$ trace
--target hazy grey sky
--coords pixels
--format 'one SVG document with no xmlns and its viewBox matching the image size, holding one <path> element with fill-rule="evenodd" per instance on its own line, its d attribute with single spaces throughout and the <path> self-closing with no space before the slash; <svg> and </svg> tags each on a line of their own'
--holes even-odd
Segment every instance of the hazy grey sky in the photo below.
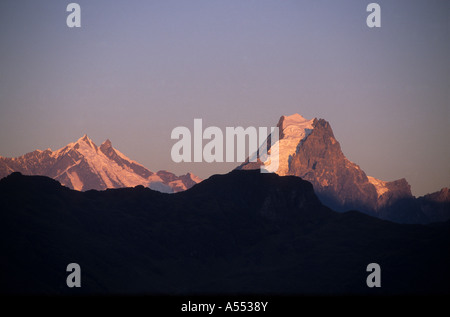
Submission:
<svg viewBox="0 0 450 317">
<path fill-rule="evenodd" d="M 87 133 L 98 145 L 109 138 L 117 149 L 153 171 L 164 169 L 180 174 L 190 171 L 204 178 L 214 173 L 225 173 L 238 164 L 173 163 L 169 154 L 174 141 L 170 139 L 171 130 L 178 126 L 193 127 L 193 118 L 202 118 L 204 126 L 275 126 L 280 116 L 298 113 L 307 118 L 319 117 L 329 121 L 345 155 L 370 175 L 386 181 L 406 177 L 415 195 L 422 195 L 450 185 L 450 149 L 449 145 L 450 125 L 450 1 L 377 1 L 381 7 L 381 28 L 371 29 L 366 26 L 366 7 L 371 1 L 268 1 L 264 0 L 104 1 L 74 1 L 81 5 L 81 28 L 68 28 L 66 7 L 71 1 L 2 1 L 0 8 L 0 156 L 20 156 L 35 149 L 57 149 Z"/>
</svg>

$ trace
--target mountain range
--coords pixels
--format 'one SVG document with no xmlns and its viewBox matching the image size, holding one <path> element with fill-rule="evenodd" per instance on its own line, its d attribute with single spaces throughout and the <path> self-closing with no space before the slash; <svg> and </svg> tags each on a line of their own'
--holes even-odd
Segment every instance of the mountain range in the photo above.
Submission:
<svg viewBox="0 0 450 317">
<path fill-rule="evenodd" d="M 282 116 L 279 121 L 279 169 L 273 173 L 260 173 L 261 162 L 246 162 L 228 174 L 212 176 L 202 181 L 190 173 L 179 177 L 167 171 L 152 172 L 115 149 L 108 139 L 98 147 L 86 136 L 56 151 L 38 150 L 17 158 L 0 158 L 0 251 L 3 259 L 0 263 L 0 294 L 178 295 L 252 295 L 443 294 L 450 294 L 450 252 L 449 190 L 445 188 L 438 192 L 417 198 L 412 195 L 409 184 L 404 179 L 388 182 L 369 176 L 357 165 L 346 158 L 328 122 L 322 119 L 309 120 L 297 115 Z M 66 283 L 68 263 L 77 263 L 81 268 L 81 288 L 69 288 Z M 370 288 L 366 283 L 369 263 L 377 263 L 381 268 L 381 287 Z"/>
<path fill-rule="evenodd" d="M 12 172 L 20 172 L 27 175 L 40 175 L 47 176 L 59 181 L 63 185 L 72 189 L 85 191 L 93 189 L 100 190 L 111 188 L 133 187 L 138 185 L 142 185 L 162 192 L 171 193 L 185 190 L 200 182 L 200 178 L 190 173 L 181 176 L 165 171 L 152 172 L 140 164 L 130 159 L 113 147 L 109 139 L 104 142 L 99 147 L 85 134 L 82 138 L 56 151 L 48 149 L 44 151 L 36 150 L 16 158 L 10 158 L 0 157 L 0 178 L 7 176 Z"/>
<path fill-rule="evenodd" d="M 336 140 L 330 123 L 323 119 L 306 119 L 297 113 L 289 116 L 281 116 L 278 122 L 279 134 L 278 147 L 268 148 L 270 154 L 278 148 L 278 169 L 274 172 L 281 176 L 296 176 L 312 183 L 314 189 L 321 202 L 336 211 L 358 210 L 375 217 L 402 223 L 428 223 L 450 220 L 450 194 L 448 188 L 417 198 L 412 195 L 410 186 L 404 178 L 392 181 L 384 181 L 368 175 L 356 164 L 348 159 L 341 150 L 340 143 Z M 167 171 L 152 172 L 140 164 L 130 159 L 112 146 L 108 139 L 99 147 L 85 134 L 82 138 L 56 151 L 46 150 L 36 150 L 16 158 L 0 157 L 0 179 L 15 171 L 27 175 L 42 175 L 50 177 L 72 189 L 84 191 L 92 189 L 99 190 L 114 188 L 132 187 L 140 185 L 166 193 L 180 192 L 190 188 L 202 180 L 191 173 L 179 176 Z M 259 169 L 262 161 L 252 162 L 248 160 L 236 169 Z"/>
<path fill-rule="evenodd" d="M 339 143 L 335 138 L 330 124 L 325 120 L 316 118 L 309 120 L 298 114 L 288 116 L 282 116 L 277 125 L 279 129 L 278 154 L 278 169 L 274 172 L 281 176 L 288 175 L 297 176 L 312 183 L 314 189 L 322 203 L 337 211 L 358 210 L 373 216 L 394 221 L 406 223 L 427 223 L 437 221 L 444 221 L 450 219 L 450 195 L 447 187 L 440 191 L 423 197 L 417 198 L 412 195 L 410 186 L 405 179 L 390 181 L 385 181 L 369 176 L 356 164 L 347 159 L 342 151 Z M 259 169 L 262 163 L 259 159 L 256 163 L 248 160 L 237 168 L 240 169 Z M 268 152 L 272 154 L 269 141 Z"/>
<path fill-rule="evenodd" d="M 449 294 L 450 276 L 450 222 L 427 225 L 405 225 L 382 220 L 354 211 L 338 213 L 323 205 L 316 195 L 311 184 L 299 177 L 260 173 L 256 171 L 236 170 L 224 175 L 215 175 L 185 191 L 168 195 L 142 186 L 101 191 L 75 191 L 63 186 L 59 182 L 45 176 L 26 176 L 16 172 L 0 180 L 0 199 L 2 206 L 0 214 L 0 294 L 85 294 L 196 295 L 201 294 L 258 295 L 417 294 Z M 66 284 L 68 263 L 78 263 L 81 269 L 81 288 L 69 288 Z M 381 287 L 369 288 L 365 282 L 369 274 L 366 269 L 369 263 L 378 263 L 381 270 Z"/>
</svg>

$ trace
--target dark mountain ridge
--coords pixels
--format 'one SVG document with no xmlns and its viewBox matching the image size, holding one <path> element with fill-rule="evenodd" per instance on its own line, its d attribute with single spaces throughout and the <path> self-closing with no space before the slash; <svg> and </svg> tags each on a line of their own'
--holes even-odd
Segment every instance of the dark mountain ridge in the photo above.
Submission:
<svg viewBox="0 0 450 317">
<path fill-rule="evenodd" d="M 224 175 L 215 175 L 186 191 L 175 194 L 164 194 L 144 187 L 78 192 L 62 186 L 56 181 L 43 176 L 24 176 L 16 172 L 0 181 L 0 197 L 3 205 L 0 214 L 0 249 L 3 259 L 0 263 L 0 292 L 4 294 L 286 294 L 449 294 L 449 268 L 450 222 L 431 225 L 402 225 L 374 218 L 355 211 L 338 213 L 322 205 L 314 193 L 312 184 L 297 177 L 262 174 L 258 171 L 234 171 Z M 382 271 L 382 288 L 368 288 L 366 284 L 366 265 L 374 262 L 380 264 Z M 81 266 L 81 288 L 67 288 L 66 283 L 66 266 L 73 261 Z"/>
</svg>

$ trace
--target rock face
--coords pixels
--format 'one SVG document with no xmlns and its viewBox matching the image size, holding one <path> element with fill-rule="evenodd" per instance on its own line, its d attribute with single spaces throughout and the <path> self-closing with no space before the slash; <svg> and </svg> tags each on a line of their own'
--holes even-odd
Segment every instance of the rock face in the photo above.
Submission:
<svg viewBox="0 0 450 317">
<path fill-rule="evenodd" d="M 342 151 L 339 143 L 335 138 L 330 124 L 323 119 L 316 119 L 308 120 L 296 114 L 291 116 L 282 116 L 277 125 L 280 131 L 279 150 L 279 168 L 276 174 L 298 176 L 312 183 L 315 191 L 322 202 L 333 209 L 339 211 L 355 209 L 381 218 L 404 222 L 430 222 L 432 217 L 425 216 L 421 210 L 411 210 L 412 206 L 416 206 L 415 198 L 412 194 L 410 186 L 405 179 L 401 179 L 389 182 L 383 181 L 367 175 L 359 166 L 346 158 Z M 246 162 L 237 169 L 258 169 L 261 163 Z M 449 219 L 450 215 L 446 217 L 437 217 L 441 221 Z M 397 211 L 405 208 L 410 209 L 409 211 Z M 397 213 L 401 213 L 401 217 Z"/>
<path fill-rule="evenodd" d="M 85 134 L 82 138 L 56 151 L 47 150 L 43 151 L 37 150 L 16 158 L 8 158 L 0 157 L 0 179 L 14 172 L 20 172 L 26 175 L 44 175 L 59 181 L 63 185 L 72 189 L 85 191 L 90 189 L 101 190 L 109 188 L 133 187 L 139 185 L 146 186 L 159 191 L 170 193 L 185 190 L 202 180 L 190 173 L 179 177 L 172 173 L 165 171 L 160 171 L 155 174 L 140 164 L 130 159 L 113 147 L 109 138 L 99 147 Z M 162 176 L 170 173 L 171 177 Z"/>
<path fill-rule="evenodd" d="M 334 137 L 331 127 L 327 121 L 322 119 L 318 120 L 314 120 L 312 132 L 302 143 L 292 157 L 289 169 L 289 175 L 295 175 L 311 182 L 324 203 L 340 211 L 354 209 L 368 211 L 368 209 L 375 210 L 377 205 L 377 192 L 375 187 L 369 180 L 366 174 L 355 164 L 347 159 L 342 152 L 339 143 Z"/>
</svg>

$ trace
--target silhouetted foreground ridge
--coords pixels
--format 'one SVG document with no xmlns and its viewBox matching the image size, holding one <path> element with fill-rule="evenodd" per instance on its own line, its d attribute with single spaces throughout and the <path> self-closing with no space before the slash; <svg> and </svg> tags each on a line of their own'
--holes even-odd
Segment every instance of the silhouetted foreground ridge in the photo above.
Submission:
<svg viewBox="0 0 450 317">
<path fill-rule="evenodd" d="M 62 187 L 56 180 L 40 176 L 24 176 L 16 172 L 0 181 L 0 200 L 2 205 L 0 215 L 1 293 L 94 294 L 348 294 L 359 293 L 370 294 L 449 293 L 450 222 L 432 225 L 403 225 L 381 220 L 356 212 L 337 213 L 322 205 L 316 196 L 310 183 L 294 176 L 281 177 L 277 175 L 243 170 L 213 176 L 188 190 L 177 194 L 165 194 L 142 187 L 81 192 Z M 368 288 L 366 284 L 366 266 L 373 262 L 381 265 L 382 288 Z M 66 284 L 66 266 L 73 261 L 81 266 L 81 288 L 69 288 Z"/>
</svg>

